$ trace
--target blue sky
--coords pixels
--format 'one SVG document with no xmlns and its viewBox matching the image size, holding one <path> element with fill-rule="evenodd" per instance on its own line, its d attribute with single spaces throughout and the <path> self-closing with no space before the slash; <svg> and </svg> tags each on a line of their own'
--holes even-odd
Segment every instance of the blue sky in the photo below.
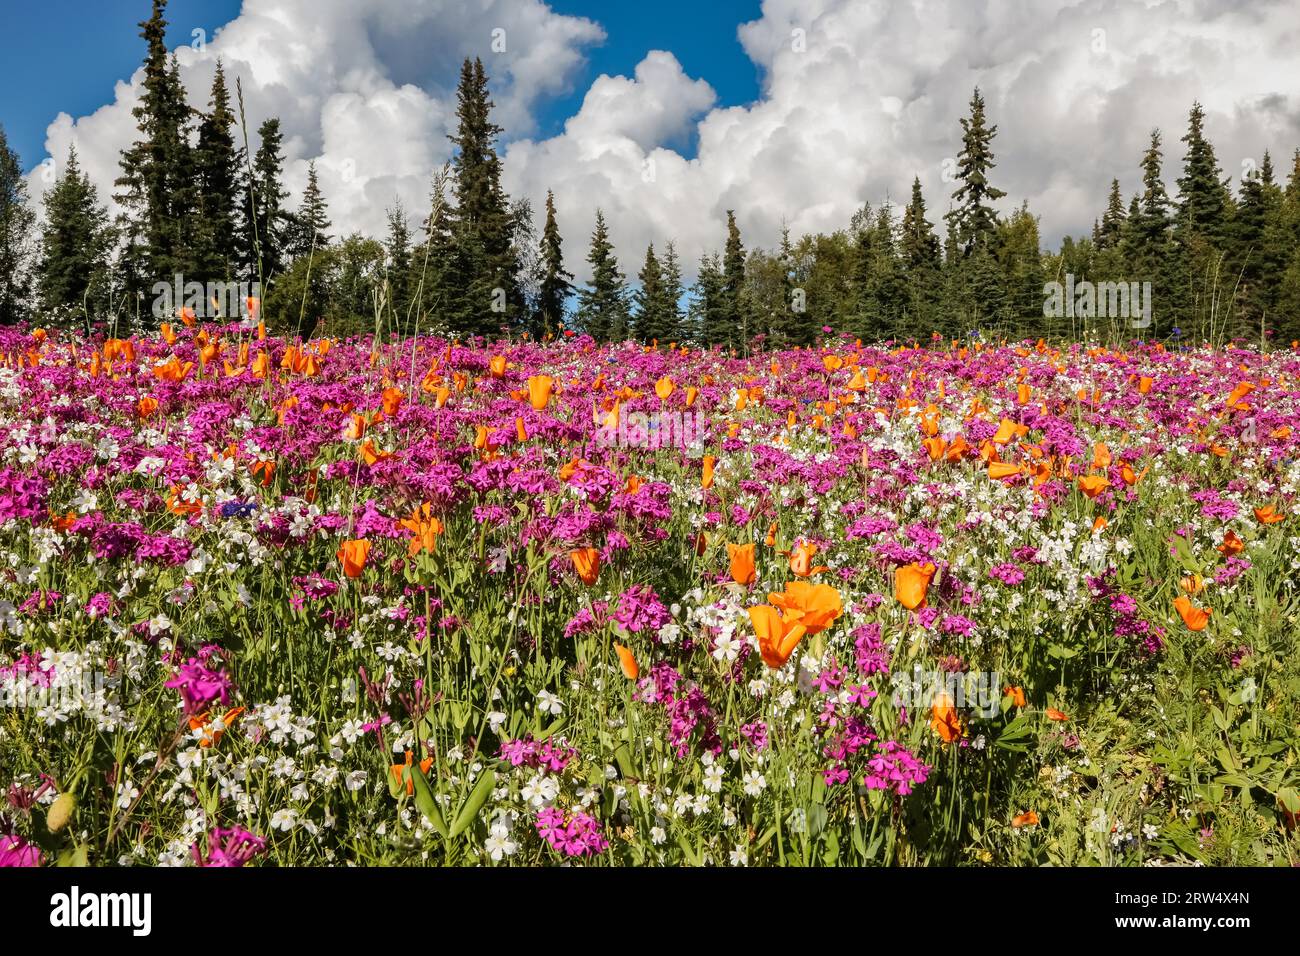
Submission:
<svg viewBox="0 0 1300 956">
<path fill-rule="evenodd" d="M 46 126 L 61 110 L 80 117 L 111 101 L 115 82 L 127 79 L 140 64 L 144 51 L 137 24 L 149 15 L 150 0 L 43 0 L 39 3 L 7 2 L 4 14 L 9 34 L 20 42 L 7 44 L 6 57 L 0 60 L 0 123 L 28 171 L 42 160 Z M 558 134 L 565 120 L 576 112 L 591 80 L 602 73 L 629 75 L 648 50 L 665 49 L 674 53 L 689 76 L 706 79 L 718 93 L 718 106 L 745 104 L 758 97 L 758 74 L 736 38 L 737 25 L 760 16 L 759 0 L 665 0 L 611 3 L 606 0 L 559 0 L 550 5 L 558 13 L 589 17 L 604 26 L 608 36 L 604 46 L 590 48 L 587 69 L 574 79 L 572 94 L 545 102 L 537 116 L 539 136 Z M 209 36 L 239 13 L 240 0 L 170 0 L 168 11 L 170 47 L 190 43 L 192 29 L 205 29 Z M 681 144 L 689 154 L 694 144 Z"/>
</svg>

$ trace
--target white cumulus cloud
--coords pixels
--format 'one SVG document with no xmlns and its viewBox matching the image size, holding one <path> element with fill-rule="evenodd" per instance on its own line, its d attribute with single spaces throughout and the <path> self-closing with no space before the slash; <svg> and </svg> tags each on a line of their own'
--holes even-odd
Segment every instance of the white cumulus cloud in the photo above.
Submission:
<svg viewBox="0 0 1300 956">
<path fill-rule="evenodd" d="M 651 51 L 629 76 L 599 76 L 558 135 L 537 139 L 533 117 L 544 98 L 565 92 L 578 74 L 586 47 L 604 40 L 604 29 L 589 20 L 561 15 L 537 0 L 246 0 L 242 13 L 201 50 L 182 48 L 179 55 L 193 103 L 204 103 L 217 55 L 243 80 L 251 128 L 269 114 L 282 117 L 291 190 L 302 189 L 307 161 L 316 159 L 336 229 L 382 232 L 384 208 L 398 195 L 413 213 L 424 208 L 431 171 L 448 157 L 458 66 L 464 55 L 481 55 L 493 82 L 497 121 L 505 128 L 505 185 L 539 207 L 547 189 L 554 189 L 570 267 L 581 277 L 596 205 L 604 209 L 625 271 L 636 271 L 647 243 L 675 238 L 691 273 L 699 255 L 723 242 L 726 209 L 736 209 L 747 245 L 773 245 L 784 220 L 796 234 L 842 227 L 861 203 L 906 202 L 913 174 L 919 176 L 938 227 L 953 187 L 944 174 L 960 147 L 959 120 L 977 83 L 998 131 L 993 183 L 1009 192 L 1004 211 L 1027 199 L 1048 243 L 1089 230 L 1116 175 L 1127 199 L 1138 187 L 1138 163 L 1152 127 L 1163 129 L 1166 180 L 1178 176 L 1188 109 L 1199 98 L 1225 174 L 1234 179 L 1269 146 L 1283 175 L 1300 140 L 1300 94 L 1294 89 L 1294 51 L 1300 44 L 1296 0 L 765 0 L 759 20 L 738 26 L 738 38 L 763 78 L 755 103 L 720 107 L 707 77 L 688 77 L 671 51 Z M 119 150 L 135 136 L 129 112 L 139 91 L 139 76 L 116 88 L 114 102 L 79 120 L 61 114 L 49 127 L 47 149 L 60 159 L 73 139 L 103 194 L 110 192 Z M 505 52 L 493 53 L 494 30 L 504 30 Z"/>
</svg>

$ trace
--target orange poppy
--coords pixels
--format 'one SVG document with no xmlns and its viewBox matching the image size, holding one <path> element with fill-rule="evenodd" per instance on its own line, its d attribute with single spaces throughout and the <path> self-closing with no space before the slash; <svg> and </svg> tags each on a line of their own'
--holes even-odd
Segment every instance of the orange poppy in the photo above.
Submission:
<svg viewBox="0 0 1300 956">
<path fill-rule="evenodd" d="M 435 552 L 438 536 L 444 532 L 444 525 L 437 517 L 433 516 L 431 503 L 424 503 L 413 510 L 412 514 L 399 522 L 399 526 L 414 534 L 408 545 L 408 557 L 413 556 L 422 551 Z"/>
<path fill-rule="evenodd" d="M 769 593 L 768 597 L 771 604 L 783 610 L 786 618 L 801 623 L 809 634 L 816 634 L 830 626 L 842 613 L 841 597 L 838 591 L 829 585 L 821 584 L 814 585 L 804 581 L 787 582 L 783 593 Z"/>
<path fill-rule="evenodd" d="M 529 376 L 527 381 L 529 401 L 535 411 L 543 411 L 548 405 L 553 391 L 554 381 L 551 376 L 543 375 Z"/>
<path fill-rule="evenodd" d="M 399 410 L 404 398 L 404 394 L 401 389 L 394 387 L 383 389 L 382 396 L 382 408 L 385 416 L 390 417 L 396 415 Z"/>
<path fill-rule="evenodd" d="M 1187 628 L 1195 633 L 1205 629 L 1212 613 L 1210 609 L 1199 608 L 1192 604 L 1189 598 L 1184 595 L 1180 595 L 1174 600 L 1174 605 Z"/>
<path fill-rule="evenodd" d="M 1195 574 L 1180 578 L 1180 587 L 1186 594 L 1194 596 L 1203 592 L 1205 588 L 1204 581 L 1200 575 Z"/>
<path fill-rule="evenodd" d="M 336 555 L 342 564 L 344 573 L 348 578 L 356 578 L 360 576 L 366 564 L 371 547 L 371 543 L 365 539 L 352 539 L 342 543 Z"/>
<path fill-rule="evenodd" d="M 1012 698 L 1012 705 L 1018 708 L 1024 708 L 1027 704 L 1025 693 L 1021 686 L 1009 686 L 1004 689 L 1004 697 L 1008 697 Z"/>
<path fill-rule="evenodd" d="M 490 375 L 495 378 L 504 378 L 507 366 L 507 361 L 505 356 L 501 355 L 495 355 L 490 359 L 489 366 Z"/>
<path fill-rule="evenodd" d="M 1031 810 L 1013 817 L 1011 824 L 1013 828 L 1019 828 L 1036 825 L 1040 824 L 1040 819 L 1037 813 Z"/>
<path fill-rule="evenodd" d="M 777 539 L 778 522 L 772 522 L 768 530 L 763 543 L 768 547 L 775 547 Z"/>
<path fill-rule="evenodd" d="M 1077 479 L 1079 487 L 1083 494 L 1090 499 L 1095 499 L 1105 490 L 1110 486 L 1109 480 L 1101 476 L 1082 476 Z"/>
<path fill-rule="evenodd" d="M 813 543 L 800 542 L 796 544 L 792 551 L 788 553 L 790 570 L 798 577 L 808 577 L 813 574 L 825 572 L 830 569 L 826 566 L 813 566 L 813 560 L 818 551 L 818 546 Z"/>
<path fill-rule="evenodd" d="M 1113 459 L 1110 451 L 1107 445 L 1103 442 L 1097 442 L 1094 446 L 1093 454 L 1092 469 L 1103 470 L 1110 467 Z"/>
<path fill-rule="evenodd" d="M 767 605 L 759 605 L 748 610 L 758 640 L 761 658 L 769 668 L 776 669 L 785 665 L 803 637 L 809 632 L 807 626 L 796 617 L 783 615 L 777 608 Z"/>
<path fill-rule="evenodd" d="M 1285 520 L 1285 515 L 1276 511 L 1275 506 L 1271 504 L 1263 507 L 1254 509 L 1254 514 L 1257 520 L 1262 524 L 1273 524 L 1281 522 Z"/>
<path fill-rule="evenodd" d="M 748 586 L 756 581 L 755 552 L 755 547 L 754 543 L 742 544 L 727 543 L 730 562 L 730 574 L 735 583 Z"/>
<path fill-rule="evenodd" d="M 965 727 L 950 696 L 945 693 L 940 693 L 932 705 L 930 725 L 945 743 L 952 743 L 961 739 L 965 734 Z"/>
<path fill-rule="evenodd" d="M 1008 443 L 1018 434 L 1019 426 L 1013 421 L 1004 417 L 1000 423 L 999 428 L 991 440 L 996 445 L 1004 445 Z"/>
<path fill-rule="evenodd" d="M 137 413 L 142 418 L 148 418 L 156 412 L 159 406 L 157 399 L 150 396 L 144 396 L 137 401 Z"/>
<path fill-rule="evenodd" d="M 932 562 L 920 563 L 914 562 L 897 569 L 895 573 L 895 599 L 909 611 L 925 606 L 928 591 L 937 569 Z"/>
<path fill-rule="evenodd" d="M 714 471 L 717 460 L 715 456 L 705 455 L 702 460 L 702 469 L 701 486 L 706 490 L 712 488 L 714 477 Z"/>
<path fill-rule="evenodd" d="M 406 768 L 412 766 L 414 759 L 411 750 L 406 750 L 405 755 L 405 762 L 401 764 L 393 764 L 390 769 L 396 782 L 400 785 Z M 428 757 L 420 761 L 420 768 L 423 773 L 427 774 L 432 766 L 433 758 Z M 406 782 L 406 789 L 408 796 L 414 795 L 414 781 L 408 778 Z"/>
<path fill-rule="evenodd" d="M 1225 533 L 1224 539 L 1222 544 L 1216 548 L 1224 557 L 1230 557 L 1240 553 L 1245 549 L 1245 542 L 1230 530 Z"/>
<path fill-rule="evenodd" d="M 1058 722 L 1065 722 L 1071 720 L 1068 715 L 1057 709 L 1049 707 L 1045 709 L 1045 714 L 1050 720 Z"/>
<path fill-rule="evenodd" d="M 599 551 L 595 547 L 579 548 L 571 552 L 571 559 L 580 578 L 587 586 L 594 585 L 599 575 L 601 567 L 601 560 Z"/>
<path fill-rule="evenodd" d="M 194 366 L 192 362 L 181 363 L 179 359 L 173 355 L 165 362 L 155 366 L 152 373 L 160 380 L 164 381 L 179 382 L 184 380 Z"/>
<path fill-rule="evenodd" d="M 932 437 L 922 441 L 922 446 L 926 451 L 931 461 L 938 461 L 943 456 L 947 446 L 946 442 L 942 438 L 936 437 Z"/>
<path fill-rule="evenodd" d="M 676 386 L 670 377 L 664 376 L 657 380 L 654 387 L 654 391 L 661 401 L 665 401 L 671 396 Z"/>
<path fill-rule="evenodd" d="M 245 708 L 241 706 L 228 710 L 220 719 L 219 725 L 210 721 L 210 716 L 208 712 L 190 718 L 188 722 L 191 731 L 199 733 L 199 744 L 201 748 L 208 748 L 218 743 L 226 730 L 230 728 L 240 715 L 244 712 Z"/>
<path fill-rule="evenodd" d="M 1018 464 L 993 461 L 989 463 L 988 470 L 989 479 L 1000 480 L 1020 474 L 1022 469 Z"/>
<path fill-rule="evenodd" d="M 630 649 L 616 642 L 613 646 L 618 657 L 622 671 L 626 678 L 630 680 L 636 680 L 639 675 L 639 666 L 634 655 Z"/>
</svg>

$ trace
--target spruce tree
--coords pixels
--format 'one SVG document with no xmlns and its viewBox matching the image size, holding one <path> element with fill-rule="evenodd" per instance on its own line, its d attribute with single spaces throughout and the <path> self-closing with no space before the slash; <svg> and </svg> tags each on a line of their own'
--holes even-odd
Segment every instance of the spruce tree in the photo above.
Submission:
<svg viewBox="0 0 1300 956">
<path fill-rule="evenodd" d="M 662 262 L 662 276 L 661 289 L 662 303 L 660 311 L 664 327 L 660 336 L 660 343 L 677 341 L 683 334 L 683 318 L 680 304 L 684 294 L 683 277 L 679 258 L 673 241 L 669 240 L 665 247 L 665 252 Z"/>
<path fill-rule="evenodd" d="M 1125 209 L 1122 200 L 1118 179 L 1112 179 L 1111 187 L 1106 210 L 1100 222 L 1095 241 L 1099 249 L 1118 248 L 1126 217 Z"/>
<path fill-rule="evenodd" d="M 905 208 L 902 221 L 899 252 L 905 276 L 907 305 L 910 317 L 910 324 L 921 336 L 937 330 L 936 313 L 941 295 L 942 263 L 940 243 L 934 232 L 932 223 L 926 219 L 926 208 L 919 177 L 914 177 L 909 204 Z"/>
<path fill-rule="evenodd" d="M 997 131 L 997 125 L 987 125 L 984 100 L 977 86 L 970 102 L 970 116 L 960 121 L 963 132 L 963 144 L 957 158 L 957 176 L 960 184 L 953 194 L 953 201 L 958 204 L 954 213 L 957 230 L 957 239 L 964 254 L 969 256 L 977 245 L 991 246 L 996 240 L 997 214 L 989 203 L 1007 195 L 1003 190 L 993 187 L 988 178 L 990 170 L 995 167 L 991 145 Z"/>
<path fill-rule="evenodd" d="M 290 260 L 297 259 L 329 245 L 331 224 L 328 215 L 326 202 L 320 188 L 315 162 L 308 163 L 308 179 L 299 209 L 289 223 L 286 244 L 286 254 Z"/>
<path fill-rule="evenodd" d="M 512 229 L 509 201 L 500 182 L 501 166 L 494 146 L 502 129 L 490 120 L 492 104 L 482 63 L 478 58 L 463 63 L 457 94 L 458 131 L 450 137 L 456 149 L 453 161 L 457 205 L 451 218 L 454 250 L 452 298 L 447 309 L 454 329 L 472 334 L 491 334 L 520 317 L 523 309 L 517 282 L 518 264 L 513 254 Z"/>
<path fill-rule="evenodd" d="M 222 63 L 218 60 L 211 90 L 208 112 L 201 117 L 194 162 L 198 191 L 198 215 L 193 229 L 196 281 L 228 281 L 237 271 L 239 257 L 238 212 L 241 198 L 238 194 L 239 180 L 239 160 L 231 130 L 235 121 Z"/>
<path fill-rule="evenodd" d="M 740 233 L 733 210 L 727 210 L 727 235 L 722 263 L 723 267 L 723 281 L 721 307 L 716 324 L 707 330 L 709 345 L 724 343 L 732 347 L 747 344 L 748 337 L 746 305 L 743 299 L 743 291 L 745 275 L 745 253 Z"/>
<path fill-rule="evenodd" d="M 283 187 L 283 168 L 282 139 L 279 118 L 268 118 L 258 129 L 259 146 L 253 161 L 246 206 L 250 213 L 246 218 L 248 230 L 244 243 L 244 265 L 248 275 L 268 284 L 287 266 L 285 247 L 292 220 L 283 205 L 289 194 Z"/>
<path fill-rule="evenodd" d="M 710 335 L 723 323 L 725 288 L 725 278 L 721 257 L 716 253 L 706 253 L 701 258 L 696 282 L 693 286 L 688 316 L 690 337 L 706 345 L 714 344 Z"/>
<path fill-rule="evenodd" d="M 120 155 L 121 174 L 114 184 L 121 190 L 118 199 L 125 238 L 124 271 L 126 291 L 141 300 L 154 282 L 172 282 L 175 275 L 195 272 L 190 237 L 198 201 L 192 153 L 189 143 L 190 111 L 186 103 L 177 60 L 167 55 L 166 42 L 165 0 L 154 0 L 151 18 L 139 24 L 148 49 L 144 63 L 144 91 L 140 103 L 132 109 L 141 137 Z"/>
<path fill-rule="evenodd" d="M 564 327 L 566 304 L 573 291 L 572 280 L 574 275 L 564 268 L 561 233 L 558 228 L 553 193 L 548 189 L 546 204 L 546 217 L 541 240 L 540 253 L 542 273 L 538 304 L 539 326 L 543 334 L 557 335 Z"/>
<path fill-rule="evenodd" d="M 388 302 L 392 313 L 401 329 L 406 333 L 410 307 L 409 285 L 412 259 L 409 221 L 399 197 L 387 212 L 388 235 L 385 244 L 385 262 Z"/>
<path fill-rule="evenodd" d="M 1244 336 L 1258 337 L 1262 329 L 1266 335 L 1270 319 L 1276 321 L 1275 311 L 1279 281 L 1287 265 L 1285 245 L 1280 241 L 1282 234 L 1280 228 L 1283 195 L 1275 180 L 1271 157 L 1266 149 L 1260 168 L 1243 174 L 1240 204 L 1232 225 L 1228 274 L 1239 279 L 1237 324 L 1233 331 Z"/>
<path fill-rule="evenodd" d="M 667 319 L 663 312 L 663 276 L 662 267 L 651 243 L 647 248 L 645 260 L 638 276 L 641 285 L 632 295 L 636 310 L 633 325 L 636 338 L 645 343 L 656 341 L 663 337 Z"/>
<path fill-rule="evenodd" d="M 1152 131 L 1149 146 L 1142 159 L 1142 191 L 1135 210 L 1131 210 L 1128 219 L 1131 229 L 1129 248 L 1132 273 L 1128 281 L 1151 282 L 1153 290 L 1152 312 L 1155 327 L 1147 332 L 1161 337 L 1175 326 L 1176 317 L 1185 307 L 1182 298 L 1186 280 L 1170 261 L 1171 204 L 1162 176 L 1161 134 L 1158 129 Z"/>
<path fill-rule="evenodd" d="M 99 204 L 96 188 L 79 166 L 75 147 L 71 147 L 62 173 L 44 198 L 45 220 L 42 237 L 42 255 L 37 274 L 37 287 L 43 308 L 52 311 L 63 310 L 80 314 L 86 319 L 107 309 L 109 288 L 109 257 L 113 237 L 105 208 Z"/>
<path fill-rule="evenodd" d="M 592 277 L 588 286 L 581 291 L 578 312 L 578 320 L 582 330 L 599 342 L 624 341 L 629 335 L 628 305 L 624 277 L 620 271 L 602 211 L 597 208 L 595 226 L 587 259 L 592 268 Z"/>
<path fill-rule="evenodd" d="M 26 316 L 28 310 L 29 284 L 27 273 L 27 261 L 29 257 L 34 217 L 27 205 L 27 192 L 18 155 L 9 146 L 3 127 L 0 125 L 0 324 L 14 324 Z"/>
</svg>

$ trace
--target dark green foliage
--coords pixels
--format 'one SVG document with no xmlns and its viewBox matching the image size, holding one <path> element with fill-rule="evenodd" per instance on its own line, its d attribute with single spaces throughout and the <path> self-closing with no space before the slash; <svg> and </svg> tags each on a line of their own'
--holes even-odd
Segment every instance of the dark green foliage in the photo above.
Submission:
<svg viewBox="0 0 1300 956">
<path fill-rule="evenodd" d="M 0 126 L 0 324 L 13 324 L 26 317 L 30 292 L 26 269 L 32 235 L 33 216 L 27 205 L 27 192 L 17 154 L 9 146 L 4 130 Z"/>
</svg>

